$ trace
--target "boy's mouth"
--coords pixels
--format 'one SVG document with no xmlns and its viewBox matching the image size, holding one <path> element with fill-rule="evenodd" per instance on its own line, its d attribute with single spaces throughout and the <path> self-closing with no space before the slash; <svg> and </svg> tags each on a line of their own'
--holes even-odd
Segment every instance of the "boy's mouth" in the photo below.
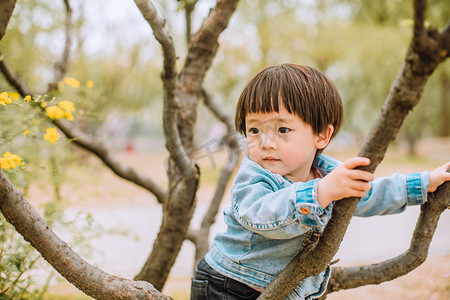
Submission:
<svg viewBox="0 0 450 300">
<path fill-rule="evenodd" d="M 263 159 L 265 161 L 279 161 L 281 160 L 273 157 L 274 156 L 266 155 L 268 156 L 264 156 Z"/>
</svg>

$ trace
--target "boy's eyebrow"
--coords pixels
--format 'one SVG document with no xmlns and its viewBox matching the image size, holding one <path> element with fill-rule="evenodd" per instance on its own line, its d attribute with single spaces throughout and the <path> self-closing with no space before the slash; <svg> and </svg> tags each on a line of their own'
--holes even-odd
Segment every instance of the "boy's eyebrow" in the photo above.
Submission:
<svg viewBox="0 0 450 300">
<path fill-rule="evenodd" d="M 293 121 L 292 119 L 288 118 L 275 117 L 267 120 L 262 121 L 257 118 L 251 118 L 251 117 L 246 119 L 246 123 L 251 124 L 256 123 L 263 124 L 272 121 L 276 121 L 282 123 L 287 123 Z"/>
</svg>

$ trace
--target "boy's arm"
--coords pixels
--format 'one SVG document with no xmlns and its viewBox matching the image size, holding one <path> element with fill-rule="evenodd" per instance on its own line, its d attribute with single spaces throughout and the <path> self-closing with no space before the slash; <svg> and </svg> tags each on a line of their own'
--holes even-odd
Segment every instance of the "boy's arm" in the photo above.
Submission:
<svg viewBox="0 0 450 300">
<path fill-rule="evenodd" d="M 371 190 L 359 202 L 354 215 L 366 217 L 368 216 L 400 213 L 406 209 L 406 206 L 415 205 L 421 205 L 427 201 L 427 193 L 435 191 L 443 183 L 450 180 L 450 173 L 447 173 L 447 169 L 450 167 L 450 162 L 447 163 L 429 172 L 412 173 L 407 175 L 396 173 L 390 176 L 379 178 L 373 181 Z"/>
<path fill-rule="evenodd" d="M 366 196 L 362 197 L 359 202 L 354 214 L 356 216 L 366 217 L 378 215 L 396 214 L 405 210 L 407 206 L 420 205 L 427 201 L 427 190 L 429 179 L 429 172 L 423 172 L 419 173 L 413 173 L 406 175 L 395 173 L 389 176 L 375 179 L 372 183 L 372 189 L 367 192 Z"/>
</svg>

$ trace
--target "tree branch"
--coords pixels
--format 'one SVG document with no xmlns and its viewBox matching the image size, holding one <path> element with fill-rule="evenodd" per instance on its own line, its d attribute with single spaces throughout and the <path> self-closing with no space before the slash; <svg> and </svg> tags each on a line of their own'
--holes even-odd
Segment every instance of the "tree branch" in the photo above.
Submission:
<svg viewBox="0 0 450 300">
<path fill-rule="evenodd" d="M 442 34 L 443 39 L 442 43 L 443 43 L 444 50 L 442 54 L 446 54 L 445 55 L 447 58 L 450 57 L 450 25 L 449 23 L 443 31 Z"/>
<path fill-rule="evenodd" d="M 6 61 L 4 57 L 3 56 L 3 54 L 0 50 L 0 57 L 2 57 L 0 61 L 0 69 L 2 73 L 5 77 L 6 79 L 22 96 L 31 95 L 33 94 L 26 86 L 19 74 L 13 71 L 13 70 Z"/>
<path fill-rule="evenodd" d="M 215 223 L 215 220 L 229 180 L 232 174 L 237 167 L 241 151 L 236 131 L 234 129 L 233 124 L 229 116 L 224 113 L 220 105 L 203 89 L 202 93 L 205 106 L 213 113 L 215 117 L 225 124 L 227 128 L 227 134 L 223 139 L 228 151 L 228 161 L 222 168 L 215 192 L 208 209 L 203 218 L 200 229 L 188 232 L 186 239 L 190 240 L 195 245 L 196 249 L 194 268 L 203 256 L 205 255 L 209 248 L 209 235 L 211 226 Z"/>
<path fill-rule="evenodd" d="M 450 183 L 445 183 L 436 190 L 436 192 L 428 194 L 429 201 L 421 206 L 421 210 L 411 242 L 409 249 L 404 253 L 394 258 L 375 264 L 363 266 L 349 267 L 334 267 L 331 276 L 327 291 L 329 293 L 344 289 L 354 288 L 370 284 L 377 284 L 394 279 L 400 276 L 404 275 L 413 270 L 423 263 L 427 257 L 430 244 L 438 223 L 440 215 L 450 204 Z"/>
<path fill-rule="evenodd" d="M 227 129 L 227 136 L 223 139 L 229 149 L 229 159 L 226 165 L 222 169 L 215 193 L 208 210 L 203 219 L 201 226 L 203 230 L 209 230 L 210 226 L 215 223 L 215 218 L 217 214 L 229 179 L 237 165 L 241 151 L 236 131 L 234 129 L 233 124 L 229 116 L 223 112 L 220 105 L 212 98 L 210 94 L 203 90 L 202 92 L 205 105 L 218 119 L 226 125 Z"/>
<path fill-rule="evenodd" d="M 203 23 L 199 31 L 191 36 L 189 48 L 187 56 L 181 77 L 183 89 L 186 91 L 191 91 L 195 93 L 201 93 L 203 79 L 210 64 L 218 49 L 218 38 L 228 24 L 231 17 L 237 6 L 238 0 L 218 0 L 215 7 L 210 12 L 210 13 Z"/>
<path fill-rule="evenodd" d="M 169 31 L 166 26 L 166 22 L 164 18 L 159 15 L 157 10 L 153 2 L 149 0 L 135 0 L 135 2 L 140 11 L 142 15 L 152 28 L 154 36 L 158 41 L 161 44 L 164 58 L 164 71 L 162 77 L 165 78 L 174 80 L 177 75 L 176 68 L 175 69 L 177 56 L 176 58 L 175 50 L 172 38 Z"/>
<path fill-rule="evenodd" d="M 49 84 L 48 91 L 49 92 L 57 89 L 58 82 L 62 80 L 67 72 L 71 45 L 72 29 L 72 9 L 69 0 L 63 0 L 66 8 L 65 39 L 65 45 L 61 56 L 61 60 L 55 63 L 54 70 L 54 78 L 53 82 Z"/>
<path fill-rule="evenodd" d="M 184 176 L 194 176 L 196 169 L 193 163 L 187 154 L 181 140 L 179 131 L 177 125 L 178 103 L 179 100 L 176 95 L 177 85 L 176 59 L 175 50 L 172 38 L 167 28 L 165 19 L 159 15 L 155 6 L 152 1 L 144 0 L 134 0 L 144 17 L 151 27 L 155 37 L 161 45 L 164 58 L 164 70 L 161 76 L 163 81 L 164 89 L 164 94 L 163 125 L 166 138 L 166 146 L 173 160 Z"/>
<path fill-rule="evenodd" d="M 385 103 L 378 117 L 358 155 L 370 158 L 371 162 L 370 166 L 361 169 L 373 172 L 382 160 L 389 145 L 395 138 L 408 113 L 419 101 L 424 87 L 429 77 L 446 56 L 442 55 L 444 48 L 442 35 L 430 34 L 422 35 L 421 22 L 423 23 L 422 16 L 424 8 L 421 1 L 416 1 L 415 16 L 416 24 L 414 28 L 413 38 L 407 53 L 403 67 L 392 86 L 390 90 Z M 265 290 L 259 299 L 283 299 L 305 278 L 319 273 L 327 268 L 328 264 L 336 253 L 346 231 L 359 200 L 358 198 L 349 198 L 342 201 L 338 201 L 334 204 L 332 216 L 318 242 L 310 251 L 302 251 L 296 256 Z"/>
<path fill-rule="evenodd" d="M 2 0 L 4 1 L 0 1 L 0 39 L 5 35 L 6 29 L 14 10 L 16 2 L 16 0 Z"/>
<path fill-rule="evenodd" d="M 102 160 L 104 164 L 110 168 L 115 174 L 124 179 L 130 181 L 154 194 L 159 203 L 163 203 L 167 197 L 166 192 L 157 184 L 152 180 L 142 174 L 139 174 L 135 169 L 121 163 L 115 158 L 104 144 L 91 136 L 88 135 L 83 132 L 66 120 L 62 119 L 58 120 L 51 120 L 68 138 L 73 140 L 74 143 L 92 153 Z"/>
<path fill-rule="evenodd" d="M 192 30 L 192 13 L 194 9 L 197 2 L 197 0 L 191 3 L 190 1 L 184 1 L 185 18 L 186 30 L 186 41 L 189 46 Z"/>
<path fill-rule="evenodd" d="M 47 261 L 64 277 L 79 289 L 88 295 L 96 299 L 171 299 L 170 297 L 160 293 L 149 282 L 134 281 L 111 275 L 89 264 L 79 256 L 63 241 L 52 231 L 41 217 L 26 200 L 21 192 L 9 181 L 4 172 L 0 170 L 0 210 L 5 217 L 16 229 L 43 257 Z"/>
</svg>

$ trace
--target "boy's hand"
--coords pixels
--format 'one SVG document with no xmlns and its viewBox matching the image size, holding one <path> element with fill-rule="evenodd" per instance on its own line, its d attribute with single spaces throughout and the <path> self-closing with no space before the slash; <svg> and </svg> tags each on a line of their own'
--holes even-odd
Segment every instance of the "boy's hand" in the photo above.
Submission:
<svg viewBox="0 0 450 300">
<path fill-rule="evenodd" d="M 450 181 L 450 175 L 447 171 L 450 167 L 450 162 L 448 162 L 443 165 L 429 172 L 429 184 L 427 190 L 427 192 L 433 192 L 442 184 L 447 181 Z"/>
<path fill-rule="evenodd" d="M 321 206 L 323 208 L 327 207 L 332 201 L 339 200 L 349 197 L 362 197 L 366 195 L 366 191 L 371 189 L 371 184 L 367 181 L 371 181 L 375 178 L 370 172 L 354 169 L 359 166 L 366 166 L 370 164 L 370 160 L 368 158 L 360 157 L 355 157 L 348 160 L 336 168 L 319 181 L 317 192 L 317 200 Z"/>
</svg>

